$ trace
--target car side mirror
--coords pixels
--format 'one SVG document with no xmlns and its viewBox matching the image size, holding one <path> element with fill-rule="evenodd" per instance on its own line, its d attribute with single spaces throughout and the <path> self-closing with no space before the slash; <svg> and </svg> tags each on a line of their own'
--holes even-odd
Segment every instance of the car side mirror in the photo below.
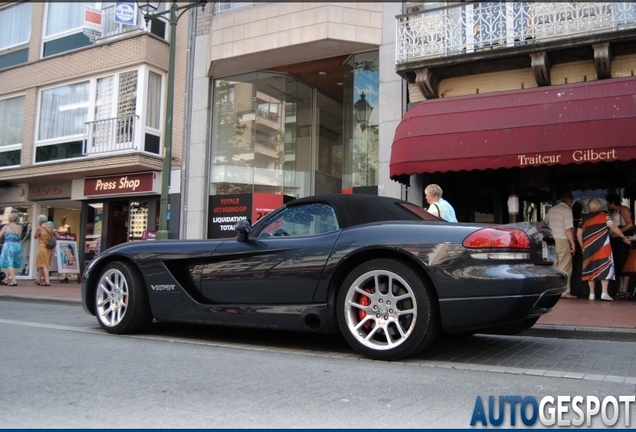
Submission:
<svg viewBox="0 0 636 432">
<path fill-rule="evenodd" d="M 244 242 L 248 240 L 249 234 L 251 231 L 251 224 L 249 220 L 245 219 L 246 220 L 239 220 L 235 226 L 235 230 L 236 230 L 238 234 L 236 238 L 236 240 L 240 242 Z"/>
</svg>

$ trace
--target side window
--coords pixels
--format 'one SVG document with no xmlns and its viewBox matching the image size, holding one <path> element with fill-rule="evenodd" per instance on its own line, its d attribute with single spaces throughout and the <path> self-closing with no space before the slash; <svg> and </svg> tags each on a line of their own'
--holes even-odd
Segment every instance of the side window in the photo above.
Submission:
<svg viewBox="0 0 636 432">
<path fill-rule="evenodd" d="M 22 139 L 24 112 L 25 96 L 11 97 L 13 98 L 0 99 L 0 167 L 11 166 L 19 166 L 21 157 Z"/>
<path fill-rule="evenodd" d="M 31 3 L 16 3 L 7 7 L 0 7 L 0 69 L 1 69 L 28 62 L 29 45 L 31 30 L 32 7 Z"/>
<path fill-rule="evenodd" d="M 259 234 L 259 238 L 275 236 L 302 236 L 322 234 L 338 230 L 339 226 L 337 220 L 334 210 L 329 205 L 323 204 L 308 204 L 304 205 L 291 207 L 286 209 L 269 222 Z"/>
</svg>

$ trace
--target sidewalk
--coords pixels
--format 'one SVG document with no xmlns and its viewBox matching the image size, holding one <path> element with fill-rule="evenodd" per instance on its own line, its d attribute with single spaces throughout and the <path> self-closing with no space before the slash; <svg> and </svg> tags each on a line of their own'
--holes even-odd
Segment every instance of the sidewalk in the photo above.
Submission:
<svg viewBox="0 0 636 432">
<path fill-rule="evenodd" d="M 63 283 L 57 280 L 54 274 L 51 278 L 51 286 L 47 287 L 37 286 L 33 280 L 17 280 L 18 286 L 10 286 L 0 285 L 0 300 L 5 299 L 21 299 L 35 301 L 49 301 L 70 304 L 74 304 L 81 305 L 81 284 L 77 283 L 77 277 L 69 278 L 69 283 Z"/>
<path fill-rule="evenodd" d="M 535 326 L 522 334 L 529 336 L 628 341 L 636 342 L 636 300 L 619 300 L 611 302 L 599 300 L 592 301 L 582 298 L 577 299 L 561 299 L 553 308 L 551 312 L 541 317 Z M 16 287 L 0 285 L 0 299 L 49 302 L 53 302 L 66 304 L 81 305 L 81 286 L 77 281 L 76 277 L 70 278 L 69 283 L 62 283 L 53 276 L 50 287 L 42 287 L 35 284 L 33 280 L 19 280 Z"/>
<path fill-rule="evenodd" d="M 553 307 L 551 312 L 541 317 L 537 322 L 534 327 L 522 333 L 531 336 L 610 340 L 636 342 L 636 300 L 616 300 L 612 302 L 598 299 L 590 302 L 586 297 L 576 299 L 562 299 Z"/>
</svg>

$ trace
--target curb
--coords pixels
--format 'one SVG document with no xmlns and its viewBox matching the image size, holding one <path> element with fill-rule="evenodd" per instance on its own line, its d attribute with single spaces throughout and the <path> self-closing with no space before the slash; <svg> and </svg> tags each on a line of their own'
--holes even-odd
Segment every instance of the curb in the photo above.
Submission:
<svg viewBox="0 0 636 432">
<path fill-rule="evenodd" d="M 0 301 L 7 301 L 26 302 L 39 303 L 60 304 L 64 305 L 81 306 L 83 301 L 76 299 L 60 298 L 52 297 L 30 296 L 24 295 L 4 294 L 0 294 Z"/>
<path fill-rule="evenodd" d="M 555 338 L 564 339 L 599 340 L 625 342 L 636 342 L 636 329 L 622 328 L 607 328 L 587 327 L 565 326 L 543 325 L 536 325 L 518 334 L 521 336 Z M 79 299 L 74 299 L 50 297 L 20 295 L 8 294 L 0 294 L 0 301 L 12 301 L 55 304 L 74 306 L 81 306 L 83 302 Z"/>
<path fill-rule="evenodd" d="M 543 325 L 536 325 L 531 328 L 520 333 L 521 336 L 540 337 L 547 337 L 565 339 L 603 340 L 609 341 L 630 342 L 636 342 L 636 329 L 622 328 L 608 328 L 586 327 L 565 326 Z"/>
</svg>

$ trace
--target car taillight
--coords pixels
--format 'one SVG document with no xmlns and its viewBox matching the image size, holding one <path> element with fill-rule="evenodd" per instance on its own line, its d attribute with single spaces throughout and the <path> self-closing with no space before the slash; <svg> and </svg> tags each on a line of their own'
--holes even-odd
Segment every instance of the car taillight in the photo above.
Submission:
<svg viewBox="0 0 636 432">
<path fill-rule="evenodd" d="M 462 244 L 466 248 L 480 249 L 491 248 L 531 249 L 530 239 L 524 231 L 518 228 L 512 227 L 487 227 L 474 232 L 465 238 Z"/>
</svg>

